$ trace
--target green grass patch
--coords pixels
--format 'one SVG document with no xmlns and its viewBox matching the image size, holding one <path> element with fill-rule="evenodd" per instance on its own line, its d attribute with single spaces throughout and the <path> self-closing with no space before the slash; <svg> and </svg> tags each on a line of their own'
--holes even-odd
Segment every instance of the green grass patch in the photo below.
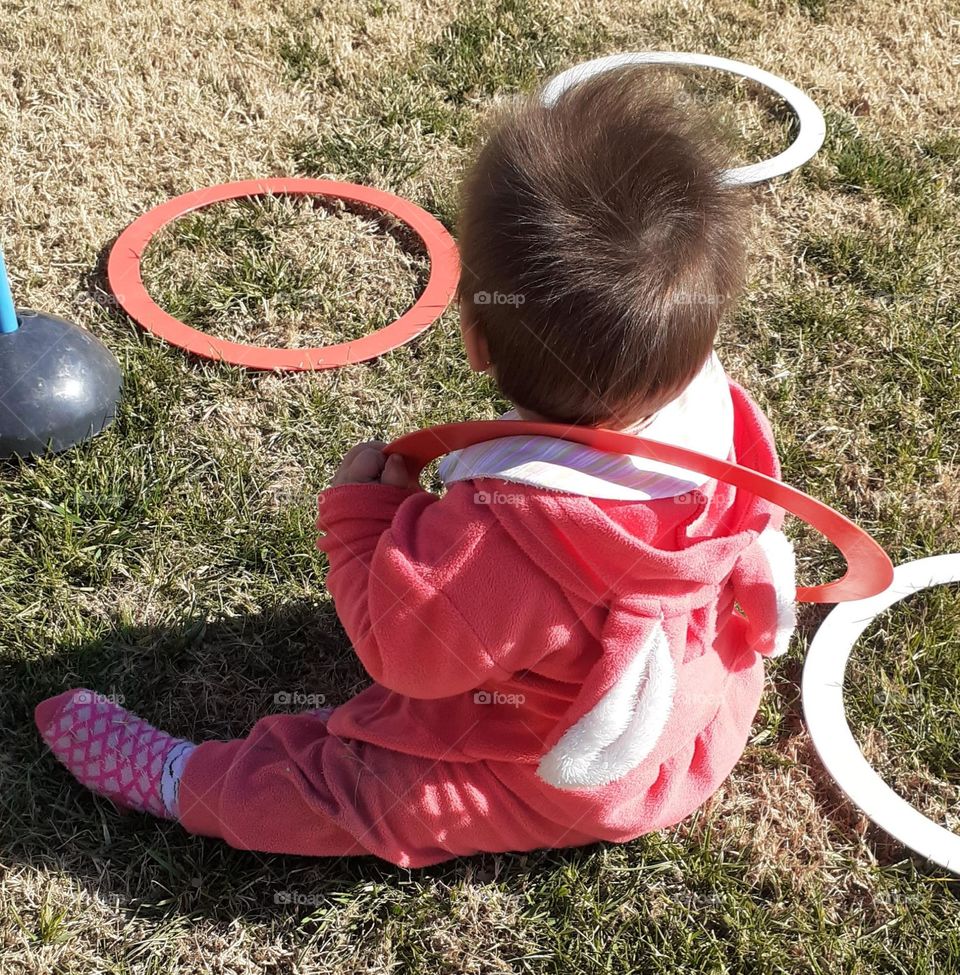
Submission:
<svg viewBox="0 0 960 975">
<path fill-rule="evenodd" d="M 422 254 L 405 250 L 405 243 L 416 244 L 416 238 L 391 218 L 373 211 L 350 209 L 340 203 L 315 199 L 269 197 L 219 204 L 175 222 L 153 241 L 144 258 L 144 280 L 162 307 L 179 320 L 215 336 L 262 346 L 309 347 L 354 339 L 392 322 L 413 304 L 426 279 L 428 262 Z"/>
<path fill-rule="evenodd" d="M 319 73 L 327 71 L 330 67 L 330 58 L 317 42 L 302 34 L 298 34 L 287 39 L 280 45 L 279 54 L 286 67 L 288 77 L 291 81 L 300 82 L 316 79 Z"/>
<path fill-rule="evenodd" d="M 417 175 L 423 167 L 419 152 L 415 151 L 413 138 L 399 127 L 383 128 L 377 121 L 356 125 L 351 131 L 335 130 L 319 137 L 297 140 L 290 146 L 296 169 L 305 175 L 315 177 L 334 177 L 389 188 L 399 187 L 407 180 Z"/>
<path fill-rule="evenodd" d="M 827 128 L 827 136 L 821 152 L 832 168 L 825 179 L 823 167 L 817 165 L 807 171 L 807 177 L 820 185 L 838 186 L 844 193 L 872 195 L 914 220 L 933 218 L 938 202 L 937 183 L 939 171 L 923 153 L 917 153 L 914 149 L 890 144 L 876 134 L 865 131 L 862 121 L 847 113 L 828 109 L 825 113 Z M 945 151 L 949 151 L 949 142 L 935 144 L 940 144 Z M 926 155 L 937 155 L 928 148 Z"/>
<path fill-rule="evenodd" d="M 846 699 L 852 727 L 861 741 L 870 730 L 879 734 L 885 754 L 884 769 L 893 779 L 911 777 L 919 794 L 940 784 L 960 788 L 960 751 L 956 748 L 960 733 L 960 711 L 953 695 L 946 689 L 960 686 L 960 589 L 956 586 L 941 586 L 910 597 L 889 611 L 869 629 L 855 650 L 846 684 Z M 952 802 L 949 814 L 956 819 L 958 810 Z"/>
<path fill-rule="evenodd" d="M 892 300 L 905 296 L 916 296 L 919 290 L 927 284 L 922 252 L 915 237 L 894 239 L 893 233 L 885 237 L 866 231 L 841 231 L 833 234 L 813 236 L 802 241 L 801 257 L 821 273 L 830 285 L 847 285 L 855 287 L 859 296 Z"/>
<path fill-rule="evenodd" d="M 444 98 L 457 105 L 475 103 L 479 97 L 532 89 L 560 67 L 572 63 L 575 58 L 597 52 L 610 38 L 597 22 L 586 18 L 564 17 L 557 6 L 530 0 L 484 0 L 467 6 L 464 13 L 448 25 L 427 49 L 421 77 L 440 88 Z"/>
</svg>

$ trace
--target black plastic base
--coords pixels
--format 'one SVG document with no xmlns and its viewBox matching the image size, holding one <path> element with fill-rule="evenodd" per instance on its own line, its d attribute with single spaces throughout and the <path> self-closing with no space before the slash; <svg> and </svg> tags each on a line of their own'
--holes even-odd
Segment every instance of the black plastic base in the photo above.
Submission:
<svg viewBox="0 0 960 975">
<path fill-rule="evenodd" d="M 39 455 L 61 451 L 102 431 L 115 417 L 123 377 L 117 359 L 101 342 L 79 327 L 62 319 L 27 309 L 18 309 L 20 328 L 11 334 L 0 334 L 0 457 Z"/>
</svg>

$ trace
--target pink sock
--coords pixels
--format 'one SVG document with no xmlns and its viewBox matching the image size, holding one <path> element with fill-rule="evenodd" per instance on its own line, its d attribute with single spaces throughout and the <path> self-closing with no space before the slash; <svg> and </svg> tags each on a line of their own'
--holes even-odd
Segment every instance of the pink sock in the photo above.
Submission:
<svg viewBox="0 0 960 975">
<path fill-rule="evenodd" d="M 121 806 L 165 818 L 176 819 L 180 776 L 187 758 L 195 746 L 158 730 L 104 696 L 86 689 L 73 689 L 41 702 L 35 709 L 35 721 L 43 739 L 59 759 L 81 784 Z"/>
</svg>

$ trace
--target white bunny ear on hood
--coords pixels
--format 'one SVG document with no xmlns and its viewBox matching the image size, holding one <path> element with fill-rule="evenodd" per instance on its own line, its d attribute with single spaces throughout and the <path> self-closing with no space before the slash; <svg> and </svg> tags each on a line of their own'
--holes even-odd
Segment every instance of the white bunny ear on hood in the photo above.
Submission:
<svg viewBox="0 0 960 975">
<path fill-rule="evenodd" d="M 661 623 L 657 622 L 641 647 L 612 687 L 607 690 L 590 711 L 569 728 L 539 763 L 538 775 L 549 784 L 560 789 L 576 789 L 602 786 L 622 778 L 634 769 L 651 753 L 664 729 L 672 709 L 676 682 L 676 677 L 668 640 Z"/>
<path fill-rule="evenodd" d="M 768 526 L 741 555 L 731 576 L 735 598 L 746 616 L 748 624 L 748 637 L 755 650 L 765 656 L 779 656 L 786 652 L 796 627 L 796 561 L 793 546 L 780 529 Z"/>
</svg>

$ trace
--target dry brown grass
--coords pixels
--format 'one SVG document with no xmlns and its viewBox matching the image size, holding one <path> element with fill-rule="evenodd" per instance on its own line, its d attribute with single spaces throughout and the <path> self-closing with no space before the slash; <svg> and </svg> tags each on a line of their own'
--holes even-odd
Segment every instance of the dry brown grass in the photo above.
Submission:
<svg viewBox="0 0 960 975">
<path fill-rule="evenodd" d="M 492 858 L 417 878 L 377 868 L 256 859 L 187 841 L 174 830 L 123 821 L 58 780 L 34 743 L 27 707 L 38 695 L 81 677 L 115 683 L 184 733 L 237 733 L 294 681 L 347 694 L 361 678 L 333 629 L 309 546 L 310 498 L 350 443 L 443 419 L 495 413 L 491 389 L 466 376 L 450 314 L 417 344 L 367 366 L 301 377 L 255 376 L 196 363 L 141 338 L 109 307 L 99 266 L 113 237 L 136 216 L 169 196 L 226 180 L 302 173 L 297 147 L 342 135 L 361 142 L 373 131 L 399 134 L 392 154 L 320 156 L 310 174 L 359 179 L 410 197 L 445 216 L 470 142 L 455 126 L 480 117 L 497 92 L 468 91 L 458 108 L 423 68 L 430 44 L 451 45 L 445 26 L 467 21 L 482 4 L 292 0 L 281 6 L 238 0 L 5 4 L 0 42 L 0 236 L 21 302 L 75 319 L 119 350 L 128 369 L 129 416 L 108 449 L 3 478 L 25 519 L 0 509 L 0 579 L 13 673 L 23 686 L 0 762 L 16 847 L 0 877 L 1 972 L 461 972 L 626 970 L 760 971 L 817 970 L 795 947 L 799 928 L 829 971 L 881 971 L 887 924 L 894 953 L 902 970 L 938 937 L 952 902 L 931 900 L 932 883 L 910 877 L 901 850 L 876 832 L 827 782 L 797 719 L 796 673 L 780 674 L 757 725 L 761 739 L 706 811 L 681 829 L 620 850 L 527 858 Z M 930 214 L 836 186 L 836 159 L 827 151 L 802 173 L 757 189 L 753 281 L 740 320 L 722 339 L 728 367 L 754 389 L 773 415 L 791 476 L 877 529 L 898 559 L 958 547 L 956 431 L 933 402 L 949 388 L 948 367 L 936 366 L 934 296 L 957 294 L 956 224 L 929 231 L 914 295 L 893 311 L 815 253 L 820 238 L 878 241 L 875 273 Z M 950 3 L 673 2 L 543 0 L 535 15 L 551 29 L 523 41 L 532 76 L 583 56 L 576 32 L 591 24 L 601 39 L 588 53 L 651 48 L 705 50 L 751 62 L 789 77 L 838 119 L 855 117 L 864 138 L 904 153 L 958 130 L 960 19 Z M 275 250 L 298 268 L 310 253 L 329 286 L 264 319 L 270 330 L 252 337 L 243 310 L 205 320 L 219 334 L 305 343 L 330 336 L 323 296 L 368 328 L 375 308 L 404 304 L 420 272 L 416 259 L 358 218 L 337 216 L 277 236 Z M 868 733 L 864 747 L 900 788 L 921 794 L 925 809 L 952 822 L 957 790 L 949 781 L 898 764 L 887 742 Z M 224 277 L 227 257 L 171 249 L 163 287 L 182 292 L 188 279 Z M 80 482 L 123 495 L 66 529 L 54 510 Z M 941 168 L 923 194 L 929 209 L 956 207 L 957 173 Z M 220 621 L 218 633 L 184 650 L 174 636 L 190 614 Z M 746 143 L 762 143 L 779 130 L 750 105 L 739 115 Z M 316 910 L 276 907 L 272 895 L 282 888 L 316 896 Z M 304 603 L 308 621 L 270 618 L 286 600 Z M 846 954 L 844 925 L 857 923 L 860 940 Z M 87 540 L 80 523 L 100 518 L 104 527 Z M 111 643 L 123 625 L 143 630 Z"/>
</svg>

